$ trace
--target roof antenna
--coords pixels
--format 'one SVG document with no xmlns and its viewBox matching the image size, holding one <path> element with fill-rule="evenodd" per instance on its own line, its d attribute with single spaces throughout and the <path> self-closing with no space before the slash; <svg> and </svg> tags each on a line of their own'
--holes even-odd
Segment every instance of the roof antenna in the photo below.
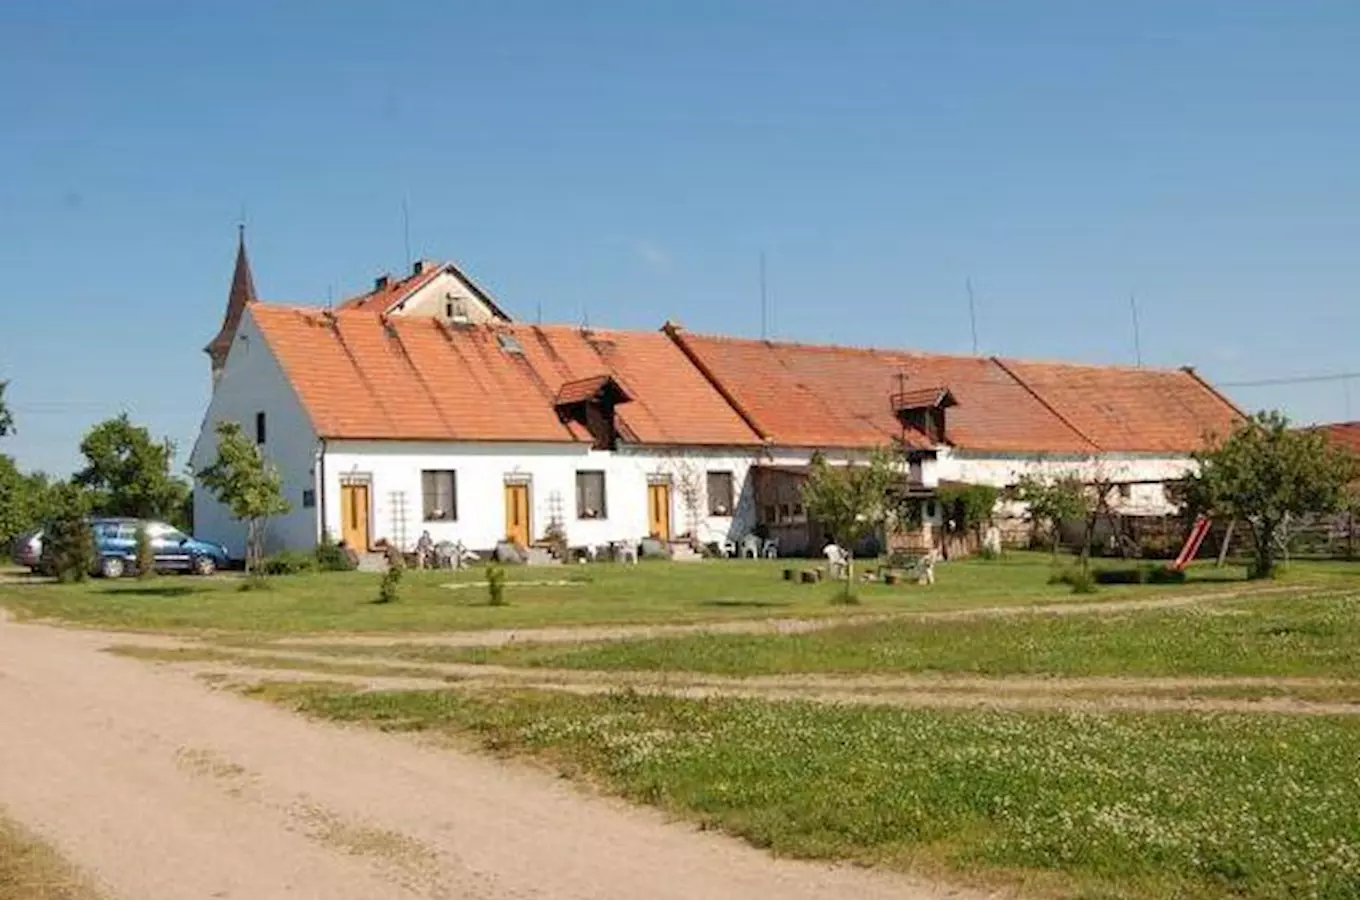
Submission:
<svg viewBox="0 0 1360 900">
<path fill-rule="evenodd" d="M 968 297 L 972 346 L 972 352 L 974 356 L 979 355 L 975 308 L 975 301 L 973 287 L 971 283 L 971 276 L 965 278 L 965 284 Z"/>
<path fill-rule="evenodd" d="M 536 302 L 536 324 L 541 326 L 543 321 L 542 314 L 542 303 L 541 300 Z"/>
<path fill-rule="evenodd" d="M 768 319 L 768 309 L 766 263 L 766 253 L 762 250 L 759 256 L 760 313 L 760 336 L 762 341 L 767 339 L 768 333 L 767 323 Z"/>
<path fill-rule="evenodd" d="M 1143 365 L 1141 347 L 1140 332 L 1138 310 L 1136 299 L 1136 293 L 1131 292 L 1129 300 L 1131 311 L 1136 363 L 1140 369 Z"/>
<path fill-rule="evenodd" d="M 333 285 L 328 283 L 327 288 L 327 299 L 326 306 L 327 310 L 332 310 L 334 305 L 333 296 Z"/>
<path fill-rule="evenodd" d="M 403 196 L 402 201 L 403 231 L 404 244 L 406 259 L 406 267 L 408 272 L 412 269 L 413 263 L 411 250 L 409 212 L 407 198 Z"/>
</svg>

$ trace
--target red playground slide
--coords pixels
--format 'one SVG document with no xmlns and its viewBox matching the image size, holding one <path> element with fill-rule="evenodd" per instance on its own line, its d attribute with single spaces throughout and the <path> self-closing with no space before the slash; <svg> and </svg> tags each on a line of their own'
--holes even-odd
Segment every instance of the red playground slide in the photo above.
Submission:
<svg viewBox="0 0 1360 900">
<path fill-rule="evenodd" d="M 1173 571 L 1183 571 L 1196 556 L 1211 527 L 1211 519 L 1204 515 L 1200 515 L 1195 520 L 1185 543 L 1176 559 L 1169 567 Z"/>
</svg>

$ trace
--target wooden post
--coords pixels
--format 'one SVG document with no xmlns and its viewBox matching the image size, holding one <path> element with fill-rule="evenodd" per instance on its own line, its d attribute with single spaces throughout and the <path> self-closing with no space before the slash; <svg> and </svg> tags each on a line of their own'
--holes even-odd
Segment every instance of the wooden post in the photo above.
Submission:
<svg viewBox="0 0 1360 900">
<path fill-rule="evenodd" d="M 1235 519 L 1230 521 L 1225 533 L 1216 564 L 1218 568 L 1222 568 L 1225 564 L 1226 558 L 1234 531 L 1235 525 Z"/>
</svg>

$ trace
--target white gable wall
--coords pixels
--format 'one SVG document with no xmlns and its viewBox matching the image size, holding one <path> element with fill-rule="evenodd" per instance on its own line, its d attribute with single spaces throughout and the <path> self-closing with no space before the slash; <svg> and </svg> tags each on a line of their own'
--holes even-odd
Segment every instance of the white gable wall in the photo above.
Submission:
<svg viewBox="0 0 1360 900">
<path fill-rule="evenodd" d="M 430 316 L 447 321 L 457 320 L 460 314 L 466 317 L 466 321 L 473 323 L 497 322 L 498 317 L 487 304 L 483 302 L 469 284 L 452 272 L 445 270 L 390 311 L 393 315 Z M 447 314 L 451 303 L 455 314 L 452 318 Z"/>
<path fill-rule="evenodd" d="M 254 438 L 257 412 L 266 413 L 265 457 L 279 470 L 290 512 L 269 520 L 265 539 L 266 553 L 288 548 L 309 548 L 315 545 L 317 530 L 316 510 L 304 507 L 304 492 L 313 488 L 312 468 L 318 442 L 311 424 L 286 377 L 248 312 L 244 317 L 214 391 L 189 463 L 195 471 L 211 464 L 216 457 L 216 423 L 226 420 L 239 422 L 248 437 Z M 244 558 L 246 528 L 195 479 L 193 495 L 195 536 L 224 543 L 234 558 Z"/>
</svg>

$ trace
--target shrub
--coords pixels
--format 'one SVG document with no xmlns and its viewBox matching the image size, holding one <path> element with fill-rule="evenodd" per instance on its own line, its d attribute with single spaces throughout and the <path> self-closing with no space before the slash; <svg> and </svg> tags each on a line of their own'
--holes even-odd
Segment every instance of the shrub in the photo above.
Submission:
<svg viewBox="0 0 1360 900">
<path fill-rule="evenodd" d="M 506 605 L 505 595 L 506 572 L 503 566 L 494 563 L 487 569 L 488 603 L 492 606 L 501 606 Z"/>
<path fill-rule="evenodd" d="M 64 582 L 85 580 L 93 570 L 96 556 L 92 529 L 88 519 L 88 498 L 84 491 L 69 483 L 59 485 L 53 492 L 52 516 L 44 531 L 41 568 Z"/>
<path fill-rule="evenodd" d="M 1048 580 L 1048 584 L 1064 584 L 1069 585 L 1073 594 L 1089 594 L 1098 591 L 1096 579 L 1092 573 L 1077 566 L 1072 566 L 1054 572 Z"/>
<path fill-rule="evenodd" d="M 405 568 L 405 558 L 399 549 L 387 544 L 384 551 L 387 562 L 387 568 L 381 579 L 379 595 L 375 603 L 384 604 L 397 602 L 400 598 L 400 586 Z"/>
<path fill-rule="evenodd" d="M 327 532 L 315 549 L 315 561 L 316 567 L 319 571 L 328 572 L 351 571 L 355 568 L 355 562 L 346 549 L 336 544 Z"/>
<path fill-rule="evenodd" d="M 1146 564 L 1132 567 L 1110 568 L 1098 569 L 1093 572 L 1095 582 L 1102 584 L 1177 584 L 1185 582 L 1187 574 L 1183 571 L 1174 571 L 1158 564 Z"/>
<path fill-rule="evenodd" d="M 991 546 L 986 545 L 982 545 L 977 552 L 977 557 L 986 561 L 992 561 L 999 560 L 1002 555 L 998 550 Z"/>
<path fill-rule="evenodd" d="M 317 560 L 314 555 L 295 551 L 282 551 L 264 559 L 260 565 L 261 571 L 266 575 L 286 575 L 301 574 L 315 571 L 317 567 Z"/>
<path fill-rule="evenodd" d="M 137 576 L 140 580 L 154 577 L 156 573 L 154 549 L 145 525 L 141 523 L 136 530 L 136 556 Z"/>
</svg>

